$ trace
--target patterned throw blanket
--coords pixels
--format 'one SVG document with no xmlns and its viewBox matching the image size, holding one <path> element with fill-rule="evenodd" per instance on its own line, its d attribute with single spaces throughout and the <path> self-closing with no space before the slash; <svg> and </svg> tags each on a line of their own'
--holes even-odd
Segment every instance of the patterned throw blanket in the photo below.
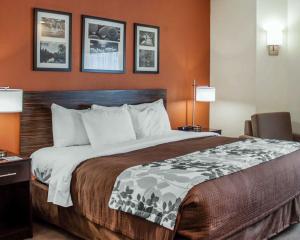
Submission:
<svg viewBox="0 0 300 240">
<path fill-rule="evenodd" d="M 174 229 L 179 208 L 188 191 L 194 186 L 200 183 L 234 173 L 272 160 L 300 149 L 300 143 L 284 141 L 261 139 L 248 139 L 246 140 L 224 145 L 202 151 L 195 152 L 185 155 L 163 161 L 153 162 L 149 164 L 135 166 L 125 170 L 120 174 L 116 180 L 109 203 L 110 208 L 126 212 L 158 224 L 172 230 Z"/>
</svg>

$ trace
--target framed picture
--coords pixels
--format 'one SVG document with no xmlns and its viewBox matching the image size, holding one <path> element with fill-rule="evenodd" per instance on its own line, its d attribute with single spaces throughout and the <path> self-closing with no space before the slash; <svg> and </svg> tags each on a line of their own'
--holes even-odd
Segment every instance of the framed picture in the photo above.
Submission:
<svg viewBox="0 0 300 240">
<path fill-rule="evenodd" d="M 134 25 L 135 51 L 134 54 L 134 73 L 159 73 L 159 40 L 160 28 L 156 26 L 145 25 L 136 23 Z"/>
<path fill-rule="evenodd" d="M 86 72 L 118 73 L 125 73 L 125 56 L 126 22 L 96 17 L 86 16 L 82 16 L 82 58 L 81 71 Z"/>
<path fill-rule="evenodd" d="M 72 15 L 71 13 L 61 12 L 42 9 L 34 9 L 34 58 L 33 69 L 37 71 L 71 71 L 71 54 L 72 46 L 71 48 Z"/>
</svg>

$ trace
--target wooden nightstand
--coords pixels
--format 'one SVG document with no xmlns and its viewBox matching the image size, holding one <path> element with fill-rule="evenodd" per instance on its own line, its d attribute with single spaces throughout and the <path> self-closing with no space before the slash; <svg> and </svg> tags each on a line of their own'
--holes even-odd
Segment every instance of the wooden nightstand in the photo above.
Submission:
<svg viewBox="0 0 300 240">
<path fill-rule="evenodd" d="M 32 217 L 30 188 L 31 174 L 31 159 L 25 159 L 14 161 L 9 161 L 0 159 L 0 240 L 8 240 L 31 238 L 32 236 Z"/>
<path fill-rule="evenodd" d="M 185 129 L 182 127 L 178 127 L 178 130 L 185 131 L 200 132 L 212 132 L 217 133 L 221 135 L 222 134 L 222 130 L 220 129 L 203 128 L 199 129 Z"/>
</svg>

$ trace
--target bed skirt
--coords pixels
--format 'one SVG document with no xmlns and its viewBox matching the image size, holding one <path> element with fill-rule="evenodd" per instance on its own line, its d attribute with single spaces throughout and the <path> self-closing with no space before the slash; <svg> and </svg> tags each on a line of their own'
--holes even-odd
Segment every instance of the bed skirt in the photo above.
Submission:
<svg viewBox="0 0 300 240">
<path fill-rule="evenodd" d="M 81 238 L 89 240 L 91 239 L 98 240 L 133 240 L 123 235 L 112 231 L 88 220 L 72 207 L 66 208 L 60 207 L 47 202 L 48 187 L 35 180 L 32 183 L 31 193 L 32 191 L 32 203 L 34 216 L 59 227 Z M 232 232 L 230 237 L 225 239 L 236 240 L 268 239 L 283 231 L 291 225 L 300 222 L 300 195 L 298 195 L 288 201 L 269 215 L 258 221 L 250 223 L 238 232 Z M 180 236 L 176 236 L 175 240 L 186 240 Z M 208 237 L 202 238 L 206 240 L 212 239 Z"/>
</svg>

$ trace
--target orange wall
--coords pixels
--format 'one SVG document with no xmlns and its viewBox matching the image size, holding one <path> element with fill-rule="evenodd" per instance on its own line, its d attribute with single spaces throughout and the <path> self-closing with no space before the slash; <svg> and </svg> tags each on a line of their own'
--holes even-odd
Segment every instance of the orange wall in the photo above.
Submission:
<svg viewBox="0 0 300 240">
<path fill-rule="evenodd" d="M 111 0 L 107 1 L 101 0 L 1 0 L 0 11 L 0 86 L 7 86 L 29 90 L 106 89 L 130 89 L 153 88 L 168 88 L 168 110 L 173 128 L 185 124 L 190 120 L 190 106 L 186 100 L 191 99 L 192 89 L 192 80 L 196 78 L 199 84 L 207 85 L 209 81 L 210 15 L 210 0 Z M 80 73 L 81 14 L 122 20 L 127 21 L 126 74 Z M 73 44 L 72 56 L 73 68 L 72 72 L 67 73 L 57 72 L 38 72 L 32 71 L 33 7 L 64 11 L 73 13 L 73 32 L 72 36 Z M 133 22 L 156 25 L 161 27 L 160 74 L 133 74 Z M 18 152 L 18 117 L 14 116 L 0 115 L 0 148 L 6 148 Z M 197 123 L 208 126 L 208 104 L 202 104 L 198 106 Z"/>
</svg>

